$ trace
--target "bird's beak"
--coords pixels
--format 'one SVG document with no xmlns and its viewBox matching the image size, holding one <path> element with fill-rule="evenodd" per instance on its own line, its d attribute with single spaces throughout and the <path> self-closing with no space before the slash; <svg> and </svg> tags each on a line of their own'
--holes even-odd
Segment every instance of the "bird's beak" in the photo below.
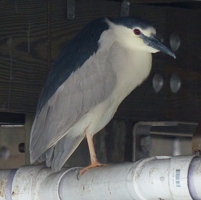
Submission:
<svg viewBox="0 0 201 200">
<path fill-rule="evenodd" d="M 166 54 L 171 56 L 175 58 L 176 58 L 176 55 L 168 48 L 154 35 L 149 36 L 151 37 L 146 37 L 146 36 L 143 38 L 146 44 L 151 47 Z"/>
</svg>

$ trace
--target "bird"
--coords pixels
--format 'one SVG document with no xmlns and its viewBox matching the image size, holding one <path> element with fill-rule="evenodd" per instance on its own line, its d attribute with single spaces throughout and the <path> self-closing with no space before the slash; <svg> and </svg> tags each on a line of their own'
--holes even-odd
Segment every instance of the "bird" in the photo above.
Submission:
<svg viewBox="0 0 201 200">
<path fill-rule="evenodd" d="M 85 137 L 87 140 L 90 157 L 90 165 L 80 170 L 81 175 L 92 168 L 104 165 L 98 161 L 95 150 L 93 140 L 94 135 L 106 126 L 114 116 L 121 102 L 137 87 L 149 76 L 152 65 L 152 54 L 160 51 L 176 59 L 175 54 L 160 41 L 156 36 L 156 30 L 153 25 L 146 20 L 139 17 L 127 16 L 125 17 L 109 18 L 105 17 L 94 19 L 82 28 L 75 37 L 70 40 L 62 50 L 52 67 L 42 90 L 37 106 L 35 116 L 31 130 L 29 151 L 31 165 L 37 160 L 46 162 L 46 167 L 51 167 L 54 172 L 60 171 L 63 166 Z"/>
</svg>

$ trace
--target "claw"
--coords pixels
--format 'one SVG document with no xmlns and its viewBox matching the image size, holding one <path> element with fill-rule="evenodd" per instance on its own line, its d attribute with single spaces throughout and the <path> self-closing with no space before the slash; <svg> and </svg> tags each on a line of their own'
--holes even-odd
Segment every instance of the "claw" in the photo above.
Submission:
<svg viewBox="0 0 201 200">
<path fill-rule="evenodd" d="M 79 171 L 79 177 L 83 175 L 84 173 L 90 169 L 102 166 L 104 166 L 106 165 L 98 162 L 94 162 L 96 163 L 93 163 L 88 166 L 84 168 Z M 79 179 L 78 178 L 78 180 L 79 180 Z"/>
</svg>

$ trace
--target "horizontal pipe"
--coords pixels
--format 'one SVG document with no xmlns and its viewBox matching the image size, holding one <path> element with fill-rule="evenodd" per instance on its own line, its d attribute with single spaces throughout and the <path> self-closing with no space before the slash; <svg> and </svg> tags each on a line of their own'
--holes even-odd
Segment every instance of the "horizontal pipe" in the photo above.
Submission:
<svg viewBox="0 0 201 200">
<path fill-rule="evenodd" d="M 28 166 L 22 167 L 16 170 L 0 170 L 0 200 L 83 200 L 148 200 L 162 199 L 165 200 L 182 200 L 201 199 L 201 157 L 197 156 L 187 156 L 167 157 L 159 156 L 140 160 L 134 163 L 126 163 L 95 168 L 87 171 L 80 178 L 78 175 L 80 168 L 63 169 L 58 173 L 53 173 L 50 168 L 46 168 L 45 166 Z"/>
</svg>

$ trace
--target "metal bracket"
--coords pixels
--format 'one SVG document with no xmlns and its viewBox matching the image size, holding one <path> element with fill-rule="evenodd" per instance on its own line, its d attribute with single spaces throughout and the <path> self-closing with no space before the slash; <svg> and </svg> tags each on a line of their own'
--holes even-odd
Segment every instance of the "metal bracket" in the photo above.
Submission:
<svg viewBox="0 0 201 200">
<path fill-rule="evenodd" d="M 24 151 L 25 137 L 26 133 L 25 128 L 23 125 L 2 125 L 0 128 L 0 169 L 10 169 L 17 168 L 21 166 L 25 165 L 25 155 Z"/>
<path fill-rule="evenodd" d="M 180 143 L 186 138 L 189 145 L 185 147 L 185 152 L 189 151 L 188 152 L 188 154 L 191 154 L 191 142 L 193 134 L 194 133 L 197 126 L 197 123 L 180 122 L 170 121 L 161 121 L 157 122 L 140 122 L 136 123 L 133 129 L 133 161 L 136 161 L 140 159 L 145 158 L 152 156 L 159 156 L 158 154 L 169 156 L 182 154 L 183 148 L 184 143 Z M 172 146 L 166 146 L 166 142 Z M 172 155 L 167 155 L 165 154 L 168 153 L 172 153 Z M 171 152 L 168 151 L 168 149 L 171 149 Z M 156 141 L 157 143 L 158 145 L 156 145 Z M 161 143 L 159 144 L 159 142 L 163 142 Z M 187 144 L 186 142 L 185 145 Z"/>
<path fill-rule="evenodd" d="M 122 4 L 121 5 L 121 11 L 120 16 L 129 16 L 130 4 L 130 0 L 123 0 Z"/>
<path fill-rule="evenodd" d="M 75 19 L 75 0 L 67 0 L 67 19 L 71 20 Z"/>
</svg>

